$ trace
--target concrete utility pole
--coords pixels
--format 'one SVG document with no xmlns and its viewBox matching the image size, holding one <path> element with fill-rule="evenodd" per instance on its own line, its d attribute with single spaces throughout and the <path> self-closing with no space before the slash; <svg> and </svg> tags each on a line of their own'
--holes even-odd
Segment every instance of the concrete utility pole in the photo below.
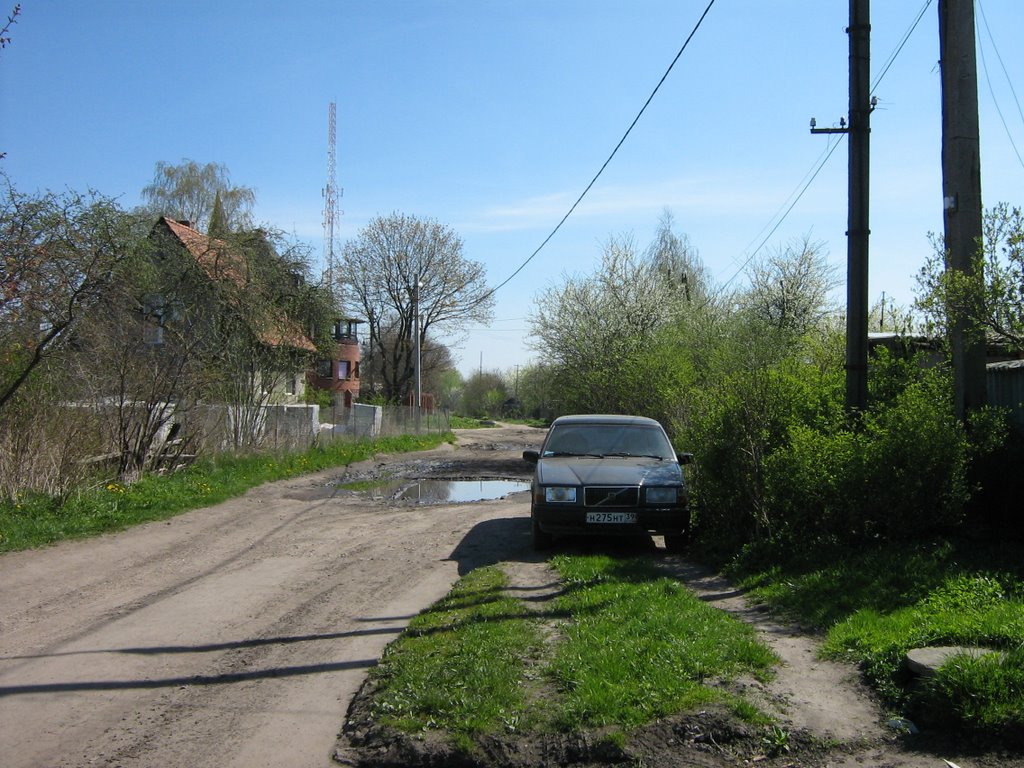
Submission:
<svg viewBox="0 0 1024 768">
<path fill-rule="evenodd" d="M 974 271 L 972 260 L 982 241 L 982 210 L 980 170 L 980 132 L 978 106 L 974 8 L 974 0 L 938 0 L 942 99 L 942 158 L 946 269 L 972 275 Z M 950 318 L 956 414 L 962 419 L 971 411 L 985 405 L 987 399 L 985 378 L 986 347 L 984 334 L 962 318 Z"/>
<path fill-rule="evenodd" d="M 848 226 L 846 362 L 846 408 L 850 413 L 863 411 L 867 405 L 868 345 L 869 219 L 870 114 L 874 108 L 870 91 L 870 0 L 849 0 L 849 125 L 841 118 L 839 128 L 817 128 L 815 119 L 811 119 L 811 133 L 818 134 L 848 133 Z"/>
<path fill-rule="evenodd" d="M 849 0 L 849 114 L 848 231 L 846 367 L 846 407 L 851 412 L 863 411 L 867 407 L 868 342 L 869 216 L 869 166 L 871 97 L 870 90 L 870 0 Z"/>
<path fill-rule="evenodd" d="M 413 289 L 414 334 L 415 338 L 414 349 L 415 358 L 414 363 L 414 391 L 415 425 L 416 433 L 420 434 L 421 428 L 422 386 L 421 369 L 421 334 L 419 296 L 422 285 L 419 272 L 417 272 Z"/>
</svg>

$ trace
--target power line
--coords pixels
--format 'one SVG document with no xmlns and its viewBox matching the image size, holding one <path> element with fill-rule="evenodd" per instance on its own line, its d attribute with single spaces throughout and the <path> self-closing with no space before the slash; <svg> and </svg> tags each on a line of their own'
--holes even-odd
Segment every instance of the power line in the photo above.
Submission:
<svg viewBox="0 0 1024 768">
<path fill-rule="evenodd" d="M 814 170 L 810 177 L 799 192 L 793 201 L 757 247 L 750 254 L 743 262 L 737 270 L 722 286 L 723 291 L 736 279 L 757 254 L 765 246 L 809 188 L 831 157 L 842 141 L 836 141 Z"/>
<path fill-rule="evenodd" d="M 1024 160 L 1014 141 L 1012 133 L 1000 107 L 989 74 L 979 29 L 978 34 L 978 46 L 987 85 L 998 115 L 1019 162 L 1024 166 Z M 1001 66 L 1019 113 L 1024 121 L 1024 115 L 1014 87 L 995 42 L 980 0 L 978 0 L 978 7 L 981 12 L 982 20 L 996 56 Z"/>
<path fill-rule="evenodd" d="M 916 29 L 925 13 L 933 0 L 926 0 L 914 21 L 908 29 L 901 41 L 888 58 L 882 70 L 873 83 L 870 90 L 872 95 L 884 78 L 893 64 Z"/>
<path fill-rule="evenodd" d="M 767 243 L 785 220 L 827 163 L 841 142 L 836 142 L 827 152 L 823 159 L 817 162 L 817 166 L 812 166 L 813 173 L 801 189 L 799 193 L 760 243 L 743 262 L 737 270 L 722 286 L 722 290 L 728 287 L 739 275 Z M 902 38 L 900 42 L 887 59 L 880 74 L 876 78 L 871 87 L 871 94 L 878 87 L 920 23 L 932 0 L 925 0 L 924 4 Z"/>
<path fill-rule="evenodd" d="M 622 137 L 590 182 L 558 223 L 532 254 L 508 277 L 483 296 L 480 301 L 486 300 L 516 277 L 541 251 L 560 229 L 594 185 L 620 149 L 648 107 L 702 24 L 716 0 L 710 0 L 707 6 L 671 63 Z"/>
</svg>

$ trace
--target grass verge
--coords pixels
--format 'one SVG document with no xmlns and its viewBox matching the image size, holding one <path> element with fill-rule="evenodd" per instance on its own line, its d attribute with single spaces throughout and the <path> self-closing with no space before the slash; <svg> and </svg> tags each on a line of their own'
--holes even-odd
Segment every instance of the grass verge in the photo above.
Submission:
<svg viewBox="0 0 1024 768">
<path fill-rule="evenodd" d="M 449 418 L 449 428 L 454 429 L 475 429 L 494 428 L 495 422 L 485 419 L 474 418 L 452 414 Z"/>
<path fill-rule="evenodd" d="M 407 732 L 441 728 L 457 735 L 517 729 L 526 711 L 526 700 L 520 684 L 524 659 L 538 652 L 540 637 L 536 624 L 525 616 L 520 601 L 503 595 L 506 577 L 499 568 L 492 566 L 474 570 L 461 579 L 449 595 L 415 618 L 400 638 L 388 646 L 380 664 L 371 672 L 381 691 L 374 705 L 374 714 L 382 723 Z"/>
<path fill-rule="evenodd" d="M 669 715 L 723 701 L 742 717 L 756 719 L 755 713 L 742 701 L 704 683 L 747 675 L 765 678 L 778 658 L 756 639 L 753 629 L 699 600 L 680 583 L 663 575 L 649 558 L 618 560 L 605 556 L 574 557 L 558 556 L 552 562 L 569 588 L 556 607 L 573 618 L 566 628 L 566 641 L 557 647 L 550 671 L 563 694 L 558 726 L 564 730 L 612 725 L 632 727 Z"/>
<path fill-rule="evenodd" d="M 223 456 L 199 461 L 183 471 L 168 475 L 148 475 L 128 487 L 116 482 L 106 482 L 77 491 L 65 498 L 31 495 L 0 503 L 0 552 L 34 548 L 70 538 L 77 538 L 126 528 L 139 523 L 168 518 L 180 513 L 233 498 L 260 484 L 360 461 L 381 453 L 416 451 L 436 447 L 451 437 L 445 434 L 417 435 L 333 443 L 301 452 L 277 455 Z"/>
<path fill-rule="evenodd" d="M 893 708 L 929 727 L 952 729 L 981 739 L 998 738 L 1024 741 L 1024 554 L 1019 547 L 987 547 L 974 542 L 937 541 L 912 547 L 883 547 L 834 557 L 825 564 L 806 563 L 742 570 L 742 585 L 752 589 L 752 595 L 791 617 L 825 631 L 824 655 L 857 663 L 870 683 L 879 690 Z M 977 658 L 955 657 L 940 669 L 935 678 L 916 684 L 903 669 L 903 659 L 909 649 L 934 646 L 977 646 L 1002 652 Z"/>
<path fill-rule="evenodd" d="M 768 677 L 777 658 L 757 640 L 752 629 L 697 599 L 679 583 L 664 576 L 648 558 L 622 560 L 598 556 L 562 556 L 553 561 L 565 586 L 562 594 L 539 611 L 527 609 L 521 601 L 504 593 L 505 577 L 498 567 L 479 568 L 462 579 L 448 596 L 415 619 L 405 633 L 389 647 L 373 675 L 377 683 L 373 712 L 384 724 L 412 733 L 433 729 L 447 731 L 456 741 L 475 734 L 517 732 L 570 732 L 608 727 L 625 731 L 665 716 L 695 710 L 713 703 L 724 704 L 745 720 L 765 721 L 752 705 L 712 684 L 740 676 Z"/>
</svg>

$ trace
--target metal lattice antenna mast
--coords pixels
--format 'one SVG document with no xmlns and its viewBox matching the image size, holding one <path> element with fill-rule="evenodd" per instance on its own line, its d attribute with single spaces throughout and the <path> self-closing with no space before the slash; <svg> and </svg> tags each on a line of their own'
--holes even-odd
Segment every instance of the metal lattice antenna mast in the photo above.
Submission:
<svg viewBox="0 0 1024 768">
<path fill-rule="evenodd" d="M 326 268 L 328 287 L 332 295 L 336 297 L 335 274 L 335 226 L 337 214 L 336 159 L 336 103 L 332 101 L 329 105 L 328 132 L 328 157 L 327 184 L 323 192 L 325 202 L 323 223 L 324 229 L 324 260 Z"/>
</svg>

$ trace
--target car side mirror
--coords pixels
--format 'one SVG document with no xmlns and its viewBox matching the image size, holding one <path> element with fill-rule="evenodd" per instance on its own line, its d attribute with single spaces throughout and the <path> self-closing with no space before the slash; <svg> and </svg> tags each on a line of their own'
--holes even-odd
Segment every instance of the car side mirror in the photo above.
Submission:
<svg viewBox="0 0 1024 768">
<path fill-rule="evenodd" d="M 688 453 L 677 453 L 677 461 L 680 465 L 684 465 L 693 463 L 694 457 L 693 453 L 686 452 Z"/>
<path fill-rule="evenodd" d="M 539 460 L 540 455 L 538 451 L 534 450 L 524 450 L 522 456 L 523 460 L 529 463 L 533 464 L 537 464 Z"/>
</svg>

